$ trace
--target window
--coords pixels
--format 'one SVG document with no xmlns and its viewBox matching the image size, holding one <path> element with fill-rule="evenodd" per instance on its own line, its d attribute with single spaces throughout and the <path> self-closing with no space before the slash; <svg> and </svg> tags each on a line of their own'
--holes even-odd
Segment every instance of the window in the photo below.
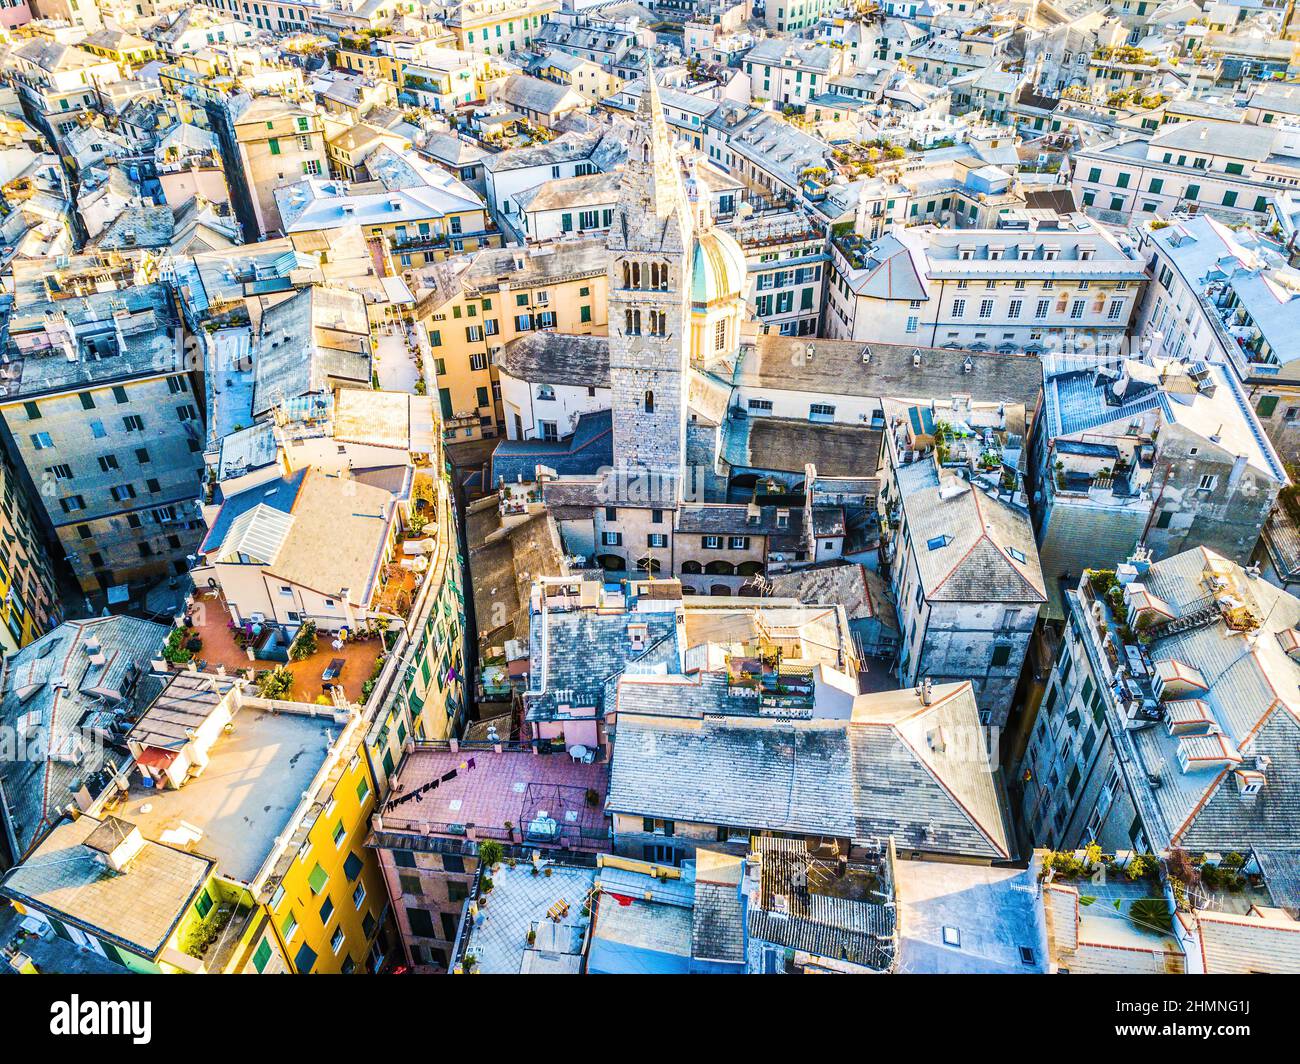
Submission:
<svg viewBox="0 0 1300 1064">
<path fill-rule="evenodd" d="M 715 535 L 702 536 L 702 547 L 706 549 L 721 549 L 722 537 Z"/>
<path fill-rule="evenodd" d="M 1279 396 L 1263 396 L 1258 402 L 1256 406 L 1256 411 L 1259 416 L 1263 418 L 1267 418 L 1272 416 L 1275 410 L 1279 400 Z"/>
<path fill-rule="evenodd" d="M 965 299 L 957 299 L 953 301 L 952 312 L 952 318 L 960 318 L 964 316 L 965 306 L 966 302 Z"/>
<path fill-rule="evenodd" d="M 654 399 L 654 392 L 649 390 L 644 393 L 643 407 L 645 413 L 653 414 L 655 412 Z"/>
<path fill-rule="evenodd" d="M 144 425 L 142 417 L 138 415 L 128 415 L 123 418 L 123 424 L 124 430 L 128 432 L 137 431 L 143 431 Z"/>
<path fill-rule="evenodd" d="M 53 447 L 51 436 L 47 433 L 41 432 L 30 435 L 32 445 L 35 450 L 41 450 Z"/>
<path fill-rule="evenodd" d="M 112 454 L 98 456 L 98 462 L 102 472 L 107 472 L 119 469 L 119 464 L 116 456 Z"/>
<path fill-rule="evenodd" d="M 667 535 L 659 533 L 652 533 L 647 535 L 647 546 L 653 548 L 662 548 L 667 546 Z"/>
<path fill-rule="evenodd" d="M 1217 475 L 1208 474 L 1201 476 L 1198 486 L 1198 491 L 1208 492 L 1213 491 L 1217 485 Z"/>
<path fill-rule="evenodd" d="M 417 936 L 437 938 L 438 936 L 435 931 L 431 913 L 427 910 L 407 907 L 405 911 L 410 925 L 412 934 Z"/>
<path fill-rule="evenodd" d="M 752 398 L 748 400 L 747 406 L 749 410 L 758 411 L 769 411 L 773 410 L 773 403 L 769 400 L 756 398 Z"/>
<path fill-rule="evenodd" d="M 809 413 L 809 417 L 834 417 L 835 411 L 835 406 L 823 403 L 811 403 Z"/>
<path fill-rule="evenodd" d="M 88 392 L 83 392 L 79 394 L 82 407 L 87 410 L 95 409 L 96 405 L 92 394 Z"/>
<path fill-rule="evenodd" d="M 1014 299 L 1010 301 L 1007 315 L 1009 319 L 1019 319 L 1023 304 L 1023 300 L 1019 299 Z"/>
<path fill-rule="evenodd" d="M 28 401 L 24 403 L 24 408 L 26 415 L 29 420 L 36 420 L 42 417 L 41 412 L 37 403 Z"/>
<path fill-rule="evenodd" d="M 993 649 L 991 663 L 992 667 L 999 667 L 1006 666 L 1010 660 L 1011 650 L 1011 646 L 1007 644 L 996 644 Z"/>
<path fill-rule="evenodd" d="M 750 539 L 746 536 L 731 536 L 728 541 L 728 548 L 734 550 L 745 550 L 749 549 Z"/>
<path fill-rule="evenodd" d="M 956 948 L 960 948 L 961 942 L 961 938 L 959 929 L 951 926 L 943 926 L 942 931 L 942 939 L 944 944 Z"/>
<path fill-rule="evenodd" d="M 991 317 L 993 312 L 994 302 L 992 299 L 985 299 L 981 301 L 979 309 L 979 318 L 986 319 Z"/>
<path fill-rule="evenodd" d="M 602 545 L 607 546 L 621 546 L 622 542 L 622 533 L 615 531 L 604 531 L 602 534 Z"/>
</svg>

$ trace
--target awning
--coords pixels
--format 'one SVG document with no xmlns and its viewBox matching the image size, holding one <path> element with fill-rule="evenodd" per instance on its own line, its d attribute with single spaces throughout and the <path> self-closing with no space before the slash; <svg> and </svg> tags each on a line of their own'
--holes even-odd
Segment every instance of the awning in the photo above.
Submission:
<svg viewBox="0 0 1300 1064">
<path fill-rule="evenodd" d="M 171 765 L 178 755 L 178 752 L 154 747 L 144 747 L 140 754 L 135 759 L 137 764 L 143 767 L 165 769 Z"/>
</svg>

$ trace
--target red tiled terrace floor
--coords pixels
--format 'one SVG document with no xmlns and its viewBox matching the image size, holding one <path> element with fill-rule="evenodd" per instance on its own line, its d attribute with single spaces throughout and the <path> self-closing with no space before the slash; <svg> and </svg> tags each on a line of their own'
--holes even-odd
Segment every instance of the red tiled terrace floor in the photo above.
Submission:
<svg viewBox="0 0 1300 1064">
<path fill-rule="evenodd" d="M 334 649 L 327 633 L 318 636 L 318 650 L 306 659 L 286 663 L 296 680 L 289 700 L 313 703 L 326 691 L 321 677 L 332 658 L 344 658 L 345 664 L 339 679 L 349 701 L 360 698 L 362 683 L 371 677 L 378 656 L 382 649 L 382 639 L 348 641 L 340 651 Z M 229 626 L 230 614 L 219 593 L 211 592 L 199 596 L 193 614 L 194 628 L 204 641 L 196 660 L 206 661 L 209 670 L 214 671 L 218 665 L 225 665 L 227 672 L 251 667 L 257 670 L 274 668 L 283 663 L 259 660 L 250 661 L 245 650 L 238 645 Z"/>
</svg>

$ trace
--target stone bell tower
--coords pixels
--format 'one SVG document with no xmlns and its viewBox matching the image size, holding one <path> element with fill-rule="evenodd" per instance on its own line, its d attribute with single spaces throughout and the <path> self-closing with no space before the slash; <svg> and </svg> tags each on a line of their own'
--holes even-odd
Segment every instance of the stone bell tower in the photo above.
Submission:
<svg viewBox="0 0 1300 1064">
<path fill-rule="evenodd" d="M 609 259 L 608 318 L 615 476 L 608 496 L 613 504 L 661 509 L 674 508 L 680 499 L 685 467 L 690 311 L 689 299 L 693 217 L 685 196 L 680 166 L 669 135 L 653 73 L 648 68 L 630 141 L 620 197 L 608 238 Z"/>
</svg>

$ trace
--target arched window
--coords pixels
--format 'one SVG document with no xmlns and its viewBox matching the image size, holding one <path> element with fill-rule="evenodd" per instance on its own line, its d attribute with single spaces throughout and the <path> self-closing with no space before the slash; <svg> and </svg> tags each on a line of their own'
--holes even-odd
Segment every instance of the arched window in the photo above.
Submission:
<svg viewBox="0 0 1300 1064">
<path fill-rule="evenodd" d="M 726 343 L 726 320 L 724 319 L 717 322 L 715 334 L 715 349 L 721 351 L 725 349 Z"/>
<path fill-rule="evenodd" d="M 641 264 L 638 262 L 631 265 L 631 272 L 632 282 L 630 287 L 637 288 L 641 288 Z"/>
<path fill-rule="evenodd" d="M 631 270 L 630 265 L 626 260 L 622 264 L 623 288 L 631 288 Z"/>
<path fill-rule="evenodd" d="M 627 335 L 640 335 L 641 327 L 641 318 L 639 309 L 628 309 L 626 312 L 626 327 L 625 331 Z"/>
<path fill-rule="evenodd" d="M 647 390 L 644 396 L 644 411 L 647 413 L 654 413 L 654 395 L 653 391 Z"/>
</svg>

